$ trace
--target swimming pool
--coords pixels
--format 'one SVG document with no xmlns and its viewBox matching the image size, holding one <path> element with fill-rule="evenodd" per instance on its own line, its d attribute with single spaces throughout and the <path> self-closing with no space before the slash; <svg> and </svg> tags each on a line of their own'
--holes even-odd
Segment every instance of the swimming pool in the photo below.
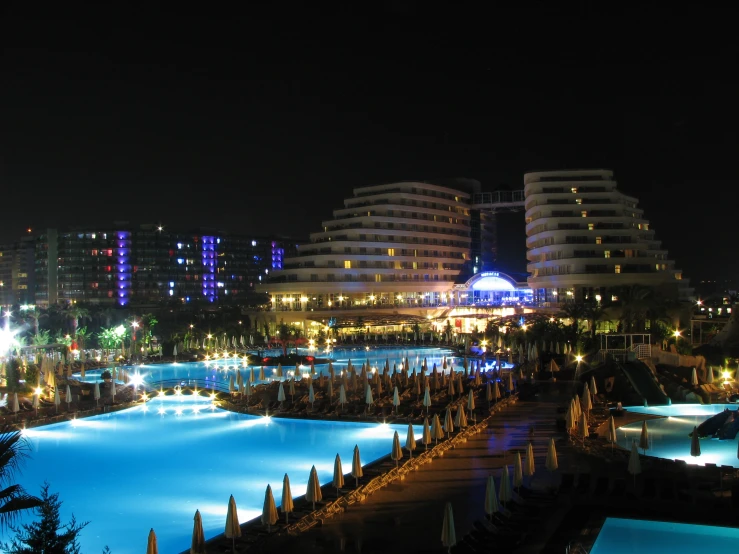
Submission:
<svg viewBox="0 0 739 554">
<path fill-rule="evenodd" d="M 253 368 L 256 382 L 266 382 L 276 378 L 277 366 L 265 366 L 265 381 L 258 381 L 260 365 L 256 356 L 251 356 L 249 360 L 253 364 L 246 364 L 243 359 L 234 357 L 232 352 L 228 357 L 221 357 L 208 361 L 141 365 L 124 367 L 131 375 L 138 372 L 147 384 L 178 379 L 203 381 L 216 384 L 227 385 L 230 379 L 239 370 L 246 379 Z M 369 361 L 371 367 L 381 369 L 388 360 L 391 371 L 395 365 L 399 370 L 408 359 L 411 370 L 415 368 L 419 373 L 425 358 L 430 370 L 436 364 L 438 371 L 443 371 L 443 364 L 445 357 L 447 362 L 447 371 L 463 371 L 463 357 L 455 356 L 453 351 L 442 348 L 420 347 L 403 349 L 376 347 L 357 347 L 355 348 L 336 348 L 330 354 L 335 370 L 344 369 L 350 360 L 357 369 L 361 368 L 362 363 Z M 88 370 L 84 380 L 90 382 L 99 381 L 102 370 Z M 283 376 L 287 378 L 293 375 L 296 366 L 283 366 Z M 328 364 L 315 365 L 316 373 L 328 375 Z M 323 357 L 324 354 L 300 348 L 299 354 Z M 309 366 L 303 366 L 301 374 L 307 374 L 310 370 Z M 495 357 L 487 359 L 488 368 L 495 362 Z M 512 367 L 504 361 L 501 361 L 502 367 Z"/>
<path fill-rule="evenodd" d="M 713 554 L 729 554 L 736 551 L 736 546 L 739 541 L 739 529 L 733 528 L 653 521 L 613 518 L 607 518 L 589 554 L 620 554 L 626 552 L 633 554 L 656 554 L 660 553 L 681 554 L 692 554 L 700 552 L 709 552 Z"/>
<path fill-rule="evenodd" d="M 669 406 L 641 407 L 637 406 L 625 408 L 628 412 L 650 414 L 664 417 L 657 419 L 648 419 L 647 423 L 650 446 L 646 453 L 651 456 L 685 461 L 691 464 L 703 465 L 707 463 L 714 463 L 718 465 L 727 465 L 739 468 L 739 460 L 737 456 L 737 440 L 700 439 L 701 456 L 695 457 L 690 455 L 691 440 L 689 436 L 693 429 L 712 416 L 726 409 L 736 410 L 736 405 L 717 404 L 711 405 L 689 404 L 676 404 Z M 642 425 L 641 421 L 616 428 L 618 444 L 630 450 L 633 439 L 639 441 Z"/>
<path fill-rule="evenodd" d="M 260 515 L 267 484 L 271 484 L 279 505 L 283 476 L 289 474 L 293 496 L 304 495 L 311 466 L 315 464 L 322 484 L 332 481 L 335 454 L 340 453 L 345 473 L 350 473 L 353 447 L 358 443 L 363 464 L 375 460 L 390 453 L 393 431 L 398 430 L 403 444 L 408 426 L 269 418 L 232 413 L 213 407 L 206 397 L 168 396 L 128 410 L 23 431 L 32 448 L 31 458 L 24 467 L 19 481 L 31 494 L 37 494 L 44 481 L 49 481 L 51 493 L 58 492 L 62 501 L 62 522 L 67 522 L 73 512 L 78 521 L 91 521 L 81 534 L 82 552 L 100 552 L 108 544 L 114 554 L 138 553 L 145 550 L 148 531 L 153 527 L 157 534 L 160 552 L 181 552 L 189 548 L 195 509 L 200 510 L 207 539 L 223 532 L 229 495 L 234 494 L 241 523 Z M 414 427 L 416 436 L 421 437 L 422 427 Z"/>
</svg>

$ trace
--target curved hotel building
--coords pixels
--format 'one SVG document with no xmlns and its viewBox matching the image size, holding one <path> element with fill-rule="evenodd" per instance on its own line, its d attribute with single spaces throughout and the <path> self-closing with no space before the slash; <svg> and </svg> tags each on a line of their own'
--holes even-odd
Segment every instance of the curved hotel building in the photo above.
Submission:
<svg viewBox="0 0 739 554">
<path fill-rule="evenodd" d="M 661 288 L 666 294 L 685 298 L 692 294 L 689 284 L 661 244 L 638 205 L 638 200 L 619 191 L 611 170 L 592 170 L 532 172 L 525 175 L 525 209 L 529 284 L 535 291 L 539 305 L 553 305 L 572 300 L 599 300 L 616 287 L 633 284 Z"/>
<path fill-rule="evenodd" d="M 366 309 L 388 309 L 430 316 L 445 308 L 475 304 L 500 305 L 532 301 L 532 294 L 525 283 L 491 270 L 495 247 L 492 215 L 473 206 L 476 181 L 468 191 L 422 182 L 402 182 L 356 188 L 352 197 L 345 200 L 343 208 L 333 211 L 333 219 L 323 222 L 323 230 L 311 234 L 310 244 L 299 246 L 298 256 L 285 259 L 283 270 L 274 273 L 269 282 L 259 288 L 270 294 L 273 311 L 302 311 Z"/>
</svg>

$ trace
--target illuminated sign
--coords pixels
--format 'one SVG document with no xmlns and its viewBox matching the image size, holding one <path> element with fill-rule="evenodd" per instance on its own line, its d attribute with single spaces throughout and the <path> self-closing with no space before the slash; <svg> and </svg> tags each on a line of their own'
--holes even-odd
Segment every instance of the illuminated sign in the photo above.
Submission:
<svg viewBox="0 0 739 554">
<path fill-rule="evenodd" d="M 482 277 L 499 277 L 501 273 L 497 272 L 484 272 L 479 275 Z"/>
</svg>

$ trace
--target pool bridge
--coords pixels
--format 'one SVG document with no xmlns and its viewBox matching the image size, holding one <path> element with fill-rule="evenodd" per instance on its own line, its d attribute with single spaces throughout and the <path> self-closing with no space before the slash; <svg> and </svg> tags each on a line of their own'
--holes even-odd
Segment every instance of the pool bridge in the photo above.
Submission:
<svg viewBox="0 0 739 554">
<path fill-rule="evenodd" d="M 225 382 L 215 382 L 211 380 L 184 378 L 175 378 L 156 381 L 146 382 L 143 388 L 148 392 L 157 392 L 161 390 L 176 390 L 179 386 L 179 390 L 198 391 L 224 392 L 229 394 L 229 384 Z"/>
</svg>

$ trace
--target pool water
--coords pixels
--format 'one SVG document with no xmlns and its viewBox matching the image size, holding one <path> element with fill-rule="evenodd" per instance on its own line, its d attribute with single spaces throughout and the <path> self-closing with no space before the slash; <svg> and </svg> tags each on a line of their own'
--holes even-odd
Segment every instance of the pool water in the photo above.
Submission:
<svg viewBox="0 0 739 554">
<path fill-rule="evenodd" d="M 362 364 L 368 361 L 373 368 L 382 369 L 388 360 L 391 371 L 395 365 L 399 371 L 407 359 L 411 368 L 420 372 L 425 358 L 430 371 L 435 363 L 439 372 L 443 371 L 443 361 L 446 356 L 447 371 L 463 371 L 463 357 L 455 356 L 452 350 L 440 348 L 413 348 L 403 349 L 374 347 L 336 348 L 329 354 L 299 348 L 299 355 L 313 355 L 317 357 L 330 357 L 335 370 L 345 369 L 350 359 L 359 372 Z M 223 386 L 228 384 L 230 379 L 239 370 L 246 379 L 253 368 L 257 383 L 276 379 L 277 366 L 265 366 L 265 381 L 258 381 L 260 365 L 256 356 L 251 356 L 249 360 L 253 365 L 246 365 L 242 358 L 234 358 L 233 353 L 227 358 L 223 357 L 206 362 L 192 362 L 142 365 L 125 368 L 131 376 L 138 372 L 147 384 L 176 379 L 203 381 Z M 91 382 L 99 381 L 102 370 L 86 371 L 85 381 Z M 295 366 L 283 366 L 283 378 L 292 377 Z M 316 373 L 328 375 L 328 364 L 315 365 Z M 488 368 L 495 363 L 495 357 L 487 357 Z M 307 375 L 310 370 L 310 366 L 304 366 L 300 375 Z M 500 362 L 503 367 L 512 367 L 504 361 Z M 282 352 L 272 351 L 272 355 L 278 355 Z"/>
<path fill-rule="evenodd" d="M 690 456 L 691 439 L 689 435 L 693 429 L 714 415 L 726 409 L 737 410 L 737 405 L 716 404 L 712 405 L 688 404 L 676 404 L 669 406 L 643 407 L 627 407 L 626 411 L 662 416 L 662 418 L 647 420 L 647 424 L 650 447 L 645 453 L 649 456 L 685 461 L 691 464 L 702 465 L 709 463 L 739 467 L 739 459 L 737 455 L 737 440 L 721 440 L 709 438 L 700 439 L 701 455 L 697 457 Z M 625 448 L 630 449 L 633 440 L 639 441 L 642 425 L 642 421 L 616 428 L 618 444 Z"/>
<path fill-rule="evenodd" d="M 706 552 L 713 554 L 728 554 L 736 552 L 736 546 L 739 542 L 739 529 L 735 528 L 664 522 L 614 518 L 607 518 L 589 554 L 620 554 L 626 552 L 633 554 L 657 554 L 661 553 L 678 554 L 692 554 Z"/>
<path fill-rule="evenodd" d="M 213 407 L 206 397 L 168 396 L 128 410 L 23 431 L 32 448 L 31 459 L 24 465 L 19 482 L 31 493 L 37 495 L 44 481 L 48 481 L 52 493 L 59 493 L 62 501 L 62 522 L 66 523 L 73 512 L 79 522 L 91 521 L 81 534 L 82 552 L 100 552 L 107 544 L 114 554 L 138 553 L 145 550 L 149 529 L 154 528 L 158 538 L 160 552 L 177 553 L 189 548 L 195 509 L 200 510 L 207 539 L 223 532 L 229 495 L 234 494 L 241 523 L 260 515 L 267 484 L 271 484 L 276 501 L 280 503 L 283 477 L 288 472 L 294 497 L 304 495 L 311 466 L 315 464 L 322 485 L 332 480 L 335 454 L 340 453 L 345 474 L 350 472 L 353 448 L 358 443 L 363 464 L 389 454 L 394 430 L 398 430 L 403 445 L 408 425 L 397 425 L 281 419 L 232 413 Z M 422 427 L 414 427 L 416 437 L 421 437 Z"/>
</svg>

